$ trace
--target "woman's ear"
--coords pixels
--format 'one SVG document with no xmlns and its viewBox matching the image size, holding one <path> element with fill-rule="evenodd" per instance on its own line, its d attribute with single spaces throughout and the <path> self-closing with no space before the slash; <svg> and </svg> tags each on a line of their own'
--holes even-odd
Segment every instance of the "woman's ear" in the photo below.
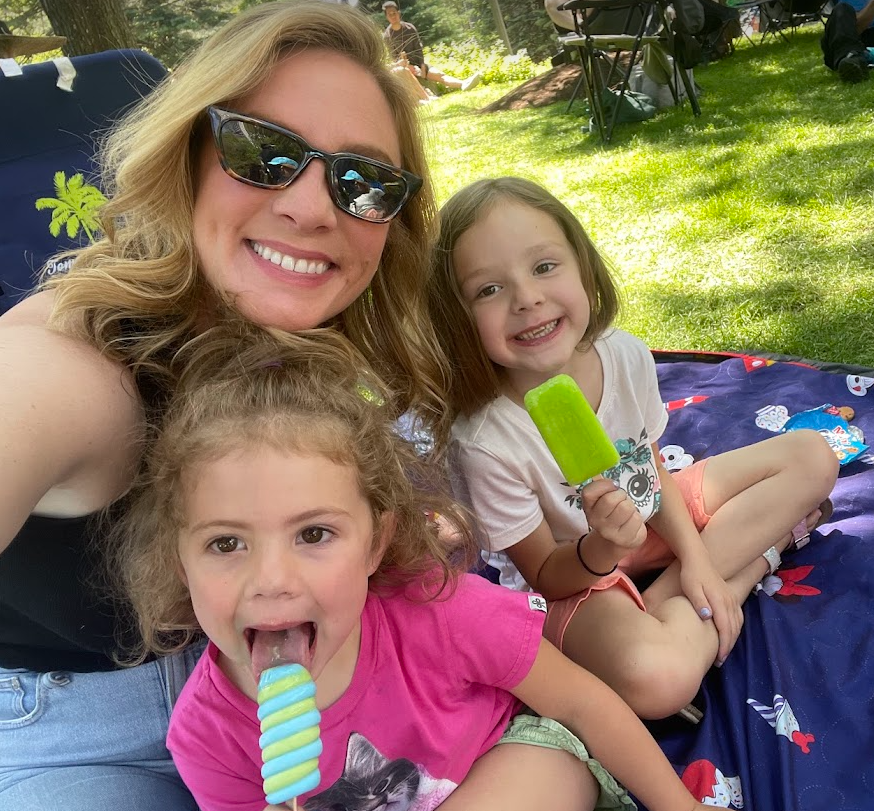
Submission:
<svg viewBox="0 0 874 811">
<path fill-rule="evenodd" d="M 376 541 L 373 547 L 371 554 L 370 566 L 368 572 L 368 576 L 372 575 L 376 572 L 384 557 L 389 545 L 394 537 L 397 527 L 397 518 L 394 512 L 389 511 L 381 514 L 376 532 Z"/>
</svg>

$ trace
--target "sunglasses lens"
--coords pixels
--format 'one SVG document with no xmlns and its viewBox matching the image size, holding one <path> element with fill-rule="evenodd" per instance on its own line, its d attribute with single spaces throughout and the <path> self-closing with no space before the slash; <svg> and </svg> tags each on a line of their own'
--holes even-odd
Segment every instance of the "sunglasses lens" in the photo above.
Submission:
<svg viewBox="0 0 874 811">
<path fill-rule="evenodd" d="M 384 167 L 356 158 L 340 158 L 334 163 L 335 185 L 337 195 L 336 202 L 343 209 L 358 216 L 379 221 L 386 220 L 396 215 L 406 201 L 407 193 L 407 183 L 404 177 Z"/>
<path fill-rule="evenodd" d="M 225 163 L 232 172 L 243 179 L 268 187 L 278 187 L 288 183 L 294 178 L 304 158 L 304 147 L 296 140 L 261 125 L 239 120 L 228 120 L 222 124 L 220 135 L 221 149 Z"/>
<path fill-rule="evenodd" d="M 331 175 L 331 191 L 334 202 L 340 209 L 359 217 L 377 222 L 386 222 L 397 214 L 420 183 L 414 179 L 412 184 L 400 171 L 363 157 L 334 155 L 313 150 L 298 136 L 275 128 L 269 124 L 237 118 L 231 113 L 211 108 L 210 112 L 223 166 L 232 176 L 264 188 L 283 188 L 295 180 L 302 167 L 311 156 L 325 161 Z"/>
</svg>

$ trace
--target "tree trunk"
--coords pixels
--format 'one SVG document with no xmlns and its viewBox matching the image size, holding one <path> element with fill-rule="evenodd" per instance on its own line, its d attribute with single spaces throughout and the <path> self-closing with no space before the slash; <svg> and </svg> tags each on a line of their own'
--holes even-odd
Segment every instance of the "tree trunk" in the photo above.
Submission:
<svg viewBox="0 0 874 811">
<path fill-rule="evenodd" d="M 498 33 L 505 44 L 509 53 L 512 55 L 515 53 L 512 45 L 509 36 L 498 0 L 489 0 L 490 5 Z"/>
<path fill-rule="evenodd" d="M 56 35 L 68 37 L 64 52 L 69 56 L 88 54 L 110 49 L 134 47 L 134 40 L 132 32 L 124 13 L 121 0 L 40 0 L 40 4 L 49 20 Z"/>
</svg>

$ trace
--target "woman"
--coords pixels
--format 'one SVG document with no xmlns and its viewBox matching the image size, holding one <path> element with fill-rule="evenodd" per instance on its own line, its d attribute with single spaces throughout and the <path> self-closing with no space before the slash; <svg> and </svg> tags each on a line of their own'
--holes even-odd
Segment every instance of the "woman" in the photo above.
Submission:
<svg viewBox="0 0 874 811">
<path fill-rule="evenodd" d="M 186 811 L 196 807 L 179 780 L 163 744 L 169 712 L 199 650 L 123 670 L 117 667 L 130 633 L 125 611 L 102 602 L 92 518 L 125 495 L 140 460 L 148 421 L 157 418 L 175 380 L 174 354 L 220 317 L 241 316 L 261 326 L 297 332 L 331 324 L 350 338 L 398 394 L 398 411 L 412 407 L 426 417 L 440 408 L 441 363 L 422 313 L 428 232 L 434 209 L 412 100 L 385 67 L 384 45 L 369 20 L 347 7 L 320 3 L 270 3 L 239 16 L 222 29 L 128 118 L 107 142 L 102 161 L 111 198 L 105 209 L 105 237 L 77 254 L 70 275 L 55 280 L 0 318 L 0 469 L 6 471 L 0 496 L 0 808 L 39 810 L 52 808 Z M 379 213 L 357 213 L 360 185 L 347 180 L 362 177 L 366 194 L 381 189 Z"/>
</svg>

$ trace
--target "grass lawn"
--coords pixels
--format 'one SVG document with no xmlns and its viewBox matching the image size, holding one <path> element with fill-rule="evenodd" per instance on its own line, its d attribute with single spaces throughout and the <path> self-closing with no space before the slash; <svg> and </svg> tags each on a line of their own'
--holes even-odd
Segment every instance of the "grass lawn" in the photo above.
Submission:
<svg viewBox="0 0 874 811">
<path fill-rule="evenodd" d="M 445 96 L 423 109 L 436 192 L 441 203 L 462 186 L 481 177 L 513 174 L 539 181 L 570 206 L 615 269 L 626 296 L 619 324 L 659 349 L 761 350 L 874 367 L 874 83 L 846 85 L 823 66 L 819 46 L 820 26 L 803 28 L 787 43 L 773 40 L 756 48 L 742 43 L 733 56 L 694 71 L 702 89 L 702 117 L 694 119 L 688 106 L 672 108 L 643 123 L 618 125 L 608 147 L 580 130 L 587 121 L 582 100 L 566 115 L 564 101 L 544 108 L 479 115 L 477 110 L 512 89 L 492 86 Z"/>
</svg>

